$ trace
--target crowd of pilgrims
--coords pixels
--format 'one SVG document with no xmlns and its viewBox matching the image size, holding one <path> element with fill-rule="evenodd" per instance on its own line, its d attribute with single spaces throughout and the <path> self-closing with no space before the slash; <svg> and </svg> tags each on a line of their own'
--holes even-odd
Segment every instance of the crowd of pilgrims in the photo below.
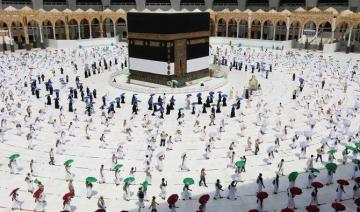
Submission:
<svg viewBox="0 0 360 212">
<path fill-rule="evenodd" d="M 121 92 L 119 96 L 110 96 L 106 90 L 98 91 L 96 86 L 86 82 L 90 78 L 95 78 L 105 73 L 126 69 L 128 65 L 126 48 L 124 44 L 106 47 L 86 48 L 71 50 L 47 50 L 0 56 L 1 78 L 1 109 L 0 146 L 7 144 L 17 145 L 17 141 L 9 138 L 11 133 L 27 141 L 27 151 L 34 151 L 40 144 L 40 132 L 52 129 L 56 139 L 50 149 L 42 150 L 48 152 L 50 167 L 63 162 L 55 160 L 58 156 L 66 154 L 70 138 L 99 141 L 98 149 L 106 149 L 112 146 L 108 137 L 118 117 L 128 112 L 130 119 L 124 119 L 118 140 L 125 141 L 115 147 L 115 151 L 110 153 L 111 166 L 105 168 L 103 161 L 99 168 L 97 179 L 86 179 L 86 199 L 97 198 L 98 211 L 107 211 L 106 194 L 96 195 L 94 183 L 105 184 L 111 180 L 116 186 L 122 185 L 123 201 L 134 201 L 134 207 L 145 208 L 145 200 L 149 200 L 148 209 L 155 212 L 159 204 L 156 196 L 147 197 L 148 189 L 158 191 L 160 199 L 167 201 L 169 211 L 183 211 L 177 204 L 178 199 L 187 200 L 192 199 L 192 191 L 208 186 L 207 178 L 215 179 L 213 185 L 212 204 L 225 196 L 226 201 L 234 201 L 241 197 L 241 185 L 249 172 L 256 172 L 258 178 L 252 183 L 257 185 L 253 192 L 257 207 L 252 211 L 263 211 L 266 206 L 264 199 L 280 192 L 281 184 L 286 184 L 287 201 L 277 207 L 296 209 L 295 197 L 302 194 L 301 188 L 310 189 L 308 202 L 298 204 L 314 212 L 319 205 L 318 193 L 324 185 L 331 187 L 330 191 L 334 193 L 334 197 L 321 204 L 332 204 L 333 208 L 343 207 L 343 192 L 352 193 L 355 203 L 360 202 L 360 175 L 358 155 L 360 148 L 360 125 L 358 119 L 360 104 L 359 98 L 349 94 L 348 87 L 359 89 L 360 81 L 356 61 L 342 63 L 332 58 L 310 53 L 303 54 L 269 49 L 252 49 L 226 45 L 210 47 L 210 52 L 214 57 L 213 63 L 224 67 L 231 72 L 248 72 L 255 75 L 264 82 L 282 83 L 271 76 L 279 71 L 294 83 L 292 95 L 280 97 L 289 105 L 278 102 L 267 102 L 263 96 L 268 91 L 244 93 L 235 85 L 231 89 L 179 95 L 164 94 L 138 94 L 127 91 Z M 177 183 L 162 177 L 159 185 L 153 185 L 153 177 L 157 177 L 168 168 L 163 163 L 186 137 L 186 132 L 203 143 L 202 159 L 211 161 L 217 154 L 217 145 L 227 145 L 227 164 L 223 167 L 213 164 L 217 168 L 234 170 L 230 179 L 221 179 L 212 175 L 203 167 L 198 176 L 189 176 L 199 180 L 198 185 L 194 185 L 194 180 L 184 180 L 184 185 L 178 194 L 167 194 L 167 187 Z M 36 158 L 31 160 L 28 169 L 18 153 L 9 157 L 8 170 L 2 169 L 12 175 L 23 175 L 28 187 L 22 189 L 20 181 L 12 190 L 10 197 L 12 210 L 21 209 L 24 202 L 21 197 L 26 195 L 22 190 L 30 192 L 35 200 L 33 208 L 37 211 L 45 211 L 48 206 L 45 192 L 46 184 L 41 182 L 41 176 L 46 176 Z M 123 166 L 122 160 L 127 157 L 126 142 L 135 141 L 142 127 L 147 138 L 144 146 L 143 167 Z M 63 211 L 73 211 L 72 199 L 77 198 L 73 183 L 80 184 L 71 165 L 74 161 L 66 161 L 63 166 L 65 171 L 63 179 L 67 182 L 68 190 L 61 199 L 62 204 L 57 207 Z M 260 169 L 246 167 L 262 155 L 266 165 L 275 164 L 272 176 L 268 172 L 266 178 L 272 178 L 266 183 Z M 197 156 L 192 153 L 184 151 L 179 159 L 179 170 L 191 173 L 194 161 L 189 159 Z M 295 162 L 306 169 L 286 170 L 288 161 L 280 151 L 288 148 L 299 160 Z M 343 165 L 353 171 L 346 178 L 337 177 L 337 170 Z M 209 195 L 200 196 L 198 211 L 206 211 Z M 135 178 L 140 172 L 144 179 L 135 179 L 140 185 L 134 195 Z M 166 132 L 162 127 L 170 122 L 175 132 Z M 247 121 L 251 113 L 257 117 L 254 123 Z M 229 139 L 226 135 L 229 131 L 235 133 L 235 139 Z M 326 176 L 326 181 L 317 177 L 321 172 Z M 289 109 L 302 112 L 300 114 L 288 113 Z M 306 184 L 299 182 L 298 178 L 305 178 Z M 258 130 L 250 135 L 247 129 Z M 353 98 L 349 106 L 347 98 Z M 270 134 L 273 141 L 267 140 Z M 98 138 L 95 132 L 101 133 Z M 169 115 L 176 112 L 176 116 Z"/>
</svg>

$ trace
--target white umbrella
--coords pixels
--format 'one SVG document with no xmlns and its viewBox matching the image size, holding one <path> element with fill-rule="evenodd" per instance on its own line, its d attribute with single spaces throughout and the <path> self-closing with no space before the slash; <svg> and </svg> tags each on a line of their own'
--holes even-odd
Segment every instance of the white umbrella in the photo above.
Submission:
<svg viewBox="0 0 360 212">
<path fill-rule="evenodd" d="M 275 148 L 275 146 L 273 145 L 269 146 L 267 149 L 267 153 L 273 152 Z"/>
<path fill-rule="evenodd" d="M 215 131 L 211 131 L 213 132 L 209 132 L 209 137 L 216 137 L 218 133 Z"/>
</svg>

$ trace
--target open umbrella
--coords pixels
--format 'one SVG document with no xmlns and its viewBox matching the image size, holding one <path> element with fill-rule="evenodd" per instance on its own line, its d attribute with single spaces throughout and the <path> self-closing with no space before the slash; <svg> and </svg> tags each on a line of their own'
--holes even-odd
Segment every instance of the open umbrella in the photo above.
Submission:
<svg viewBox="0 0 360 212">
<path fill-rule="evenodd" d="M 19 190 L 19 188 L 17 188 L 13 190 L 9 195 L 10 196 L 11 196 Z"/>
<path fill-rule="evenodd" d="M 147 190 L 148 185 L 148 181 L 145 180 L 142 184 L 141 184 L 145 191 L 146 190 Z"/>
<path fill-rule="evenodd" d="M 126 183 L 132 183 L 136 180 L 135 179 L 134 177 L 127 177 L 129 178 L 125 178 L 124 181 Z"/>
<path fill-rule="evenodd" d="M 44 189 L 45 188 L 41 187 L 39 188 L 34 192 L 33 197 L 37 199 L 38 199 L 44 190 Z"/>
<path fill-rule="evenodd" d="M 40 181 L 37 179 L 35 179 L 34 182 L 35 183 L 38 185 L 42 185 L 41 181 Z"/>
<path fill-rule="evenodd" d="M 282 212 L 294 212 L 294 210 L 290 208 L 285 208 L 280 211 Z"/>
<path fill-rule="evenodd" d="M 356 142 L 358 143 L 355 143 L 356 148 L 358 148 L 359 150 L 360 146 L 360 142 Z"/>
<path fill-rule="evenodd" d="M 9 157 L 10 160 L 14 160 L 18 158 L 19 157 L 21 156 L 18 154 L 14 154 Z"/>
<path fill-rule="evenodd" d="M 202 95 L 201 93 L 197 93 L 196 97 L 197 96 L 198 97 Z"/>
<path fill-rule="evenodd" d="M 70 166 L 69 165 L 74 162 L 74 160 L 70 159 L 64 162 L 65 167 L 66 166 Z"/>
<path fill-rule="evenodd" d="M 241 168 L 245 167 L 245 161 L 237 161 L 235 164 L 235 165 L 237 168 Z"/>
<path fill-rule="evenodd" d="M 261 212 L 257 209 L 252 209 L 247 212 Z"/>
<path fill-rule="evenodd" d="M 116 171 L 123 167 L 123 165 L 121 164 L 116 164 L 113 169 L 113 170 L 117 170 Z"/>
<path fill-rule="evenodd" d="M 314 181 L 316 182 L 312 182 L 311 185 L 312 186 L 315 188 L 322 188 L 323 186 L 324 185 L 320 182 Z"/>
<path fill-rule="evenodd" d="M 360 198 L 358 198 L 354 200 L 354 203 L 358 206 L 360 206 Z"/>
<path fill-rule="evenodd" d="M 327 170 L 332 171 L 336 171 L 337 167 L 338 166 L 334 163 L 327 163 L 325 167 L 326 167 Z"/>
<path fill-rule="evenodd" d="M 357 151 L 358 150 L 354 147 L 348 145 L 347 144 L 346 149 L 353 151 Z"/>
<path fill-rule="evenodd" d="M 291 194 L 295 195 L 299 195 L 302 194 L 302 190 L 300 188 L 296 187 L 294 187 L 290 188 L 290 190 Z"/>
<path fill-rule="evenodd" d="M 266 199 L 268 197 L 268 193 L 266 192 L 258 192 L 256 195 L 257 198 L 261 200 Z"/>
<path fill-rule="evenodd" d="M 298 175 L 298 172 L 291 172 L 288 177 L 289 180 L 291 181 L 295 181 Z"/>
<path fill-rule="evenodd" d="M 194 180 L 191 178 L 185 178 L 184 177 L 183 182 L 185 185 L 190 185 L 194 184 Z"/>
<path fill-rule="evenodd" d="M 309 212 L 318 212 L 321 210 L 315 205 L 308 205 L 310 206 L 306 206 L 306 210 Z"/>
<path fill-rule="evenodd" d="M 207 203 L 210 198 L 211 197 L 207 194 L 204 195 L 203 195 L 199 198 L 199 202 L 200 204 L 204 204 Z"/>
<path fill-rule="evenodd" d="M 86 180 L 86 182 L 93 183 L 94 183 L 98 180 L 94 177 L 87 177 Z"/>
<path fill-rule="evenodd" d="M 101 208 L 99 209 L 98 209 L 94 212 L 106 212 L 106 210 Z"/>
<path fill-rule="evenodd" d="M 320 171 L 319 170 L 314 168 L 310 168 L 309 170 L 313 173 L 320 173 Z"/>
<path fill-rule="evenodd" d="M 357 177 L 353 180 L 357 183 L 360 183 L 360 177 Z"/>
<path fill-rule="evenodd" d="M 332 149 L 328 151 L 327 154 L 332 155 L 337 151 L 334 149 Z"/>
<path fill-rule="evenodd" d="M 168 204 L 175 204 L 179 198 L 180 197 L 176 194 L 173 194 L 169 196 L 167 200 Z"/>
<path fill-rule="evenodd" d="M 339 179 L 338 181 L 337 179 L 337 183 L 341 185 L 349 185 L 349 182 L 348 181 L 343 179 Z"/>
<path fill-rule="evenodd" d="M 70 199 L 73 198 L 73 193 L 72 192 L 68 192 L 70 193 L 66 193 L 63 197 L 63 200 L 66 201 L 72 200 Z"/>
<path fill-rule="evenodd" d="M 346 208 L 343 204 L 335 202 L 333 203 L 332 204 L 332 208 L 333 208 L 337 211 L 345 211 L 346 209 Z"/>
</svg>

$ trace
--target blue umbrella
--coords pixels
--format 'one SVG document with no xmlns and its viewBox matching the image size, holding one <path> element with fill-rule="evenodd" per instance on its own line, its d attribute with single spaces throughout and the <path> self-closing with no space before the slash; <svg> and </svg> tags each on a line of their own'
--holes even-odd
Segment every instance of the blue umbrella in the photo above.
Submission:
<svg viewBox="0 0 360 212">
<path fill-rule="evenodd" d="M 156 94 L 153 93 L 151 94 L 150 95 L 150 96 L 154 96 Z"/>
<path fill-rule="evenodd" d="M 222 91 L 218 91 L 217 93 L 222 93 Z"/>
<path fill-rule="evenodd" d="M 198 93 L 197 96 L 198 97 L 202 95 L 201 93 Z"/>
<path fill-rule="evenodd" d="M 154 105 L 161 105 L 161 103 L 157 102 L 155 103 L 152 104 Z"/>
<path fill-rule="evenodd" d="M 187 97 L 192 96 L 192 94 L 188 94 L 186 95 Z"/>
<path fill-rule="evenodd" d="M 183 110 L 185 108 L 179 108 L 179 110 Z"/>
<path fill-rule="evenodd" d="M 299 78 L 300 83 L 303 83 L 304 81 L 304 79 L 303 78 Z"/>
<path fill-rule="evenodd" d="M 59 92 L 59 89 L 54 89 L 55 92 Z"/>
<path fill-rule="evenodd" d="M 229 96 L 226 94 L 224 94 L 221 96 L 227 98 Z"/>
<path fill-rule="evenodd" d="M 116 101 L 111 101 L 110 104 L 114 104 L 115 102 Z"/>
<path fill-rule="evenodd" d="M 233 107 L 237 106 L 237 104 L 232 104 Z"/>
<path fill-rule="evenodd" d="M 237 97 L 236 100 L 243 100 L 243 97 Z"/>
<path fill-rule="evenodd" d="M 197 102 L 193 102 L 192 104 L 193 106 L 197 104 Z"/>
<path fill-rule="evenodd" d="M 208 95 L 213 95 L 215 93 L 212 91 L 208 93 L 210 94 Z"/>
<path fill-rule="evenodd" d="M 116 97 L 115 100 L 120 100 L 121 98 L 120 97 Z"/>
<path fill-rule="evenodd" d="M 125 96 L 125 93 L 123 93 L 119 96 Z"/>
</svg>

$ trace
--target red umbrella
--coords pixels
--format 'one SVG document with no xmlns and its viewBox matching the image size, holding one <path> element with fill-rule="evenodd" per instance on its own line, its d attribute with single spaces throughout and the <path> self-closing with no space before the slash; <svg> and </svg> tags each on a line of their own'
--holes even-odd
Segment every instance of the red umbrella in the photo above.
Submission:
<svg viewBox="0 0 360 212">
<path fill-rule="evenodd" d="M 66 201 L 68 201 L 72 199 L 73 195 L 73 193 L 72 192 L 68 192 L 70 193 L 66 193 L 63 197 L 63 200 Z"/>
<path fill-rule="evenodd" d="M 360 177 L 357 177 L 354 179 L 356 183 L 360 183 Z"/>
<path fill-rule="evenodd" d="M 294 210 L 290 208 L 285 208 L 280 211 L 282 212 L 294 212 Z"/>
<path fill-rule="evenodd" d="M 358 206 L 360 206 L 360 198 L 358 198 L 354 200 L 354 203 Z"/>
<path fill-rule="evenodd" d="M 199 203 L 202 204 L 206 204 L 210 198 L 211 197 L 207 194 L 203 195 L 199 198 Z"/>
<path fill-rule="evenodd" d="M 346 208 L 343 204 L 335 202 L 336 203 L 332 203 L 332 207 L 337 211 L 345 211 L 346 209 Z"/>
<path fill-rule="evenodd" d="M 349 182 L 346 180 L 340 179 L 336 181 L 338 182 L 337 183 L 341 185 L 349 185 Z"/>
<path fill-rule="evenodd" d="M 315 205 L 308 205 L 310 206 L 306 206 L 306 210 L 309 212 L 318 212 L 321 210 Z"/>
<path fill-rule="evenodd" d="M 300 188 L 296 187 L 294 187 L 290 188 L 290 190 L 291 194 L 295 195 L 299 195 L 302 194 L 302 190 Z"/>
<path fill-rule="evenodd" d="M 9 195 L 10 196 L 11 196 L 19 190 L 19 188 L 17 188 L 13 190 Z"/>
<path fill-rule="evenodd" d="M 176 194 L 173 194 L 167 198 L 169 199 L 167 200 L 168 204 L 172 204 L 176 203 L 179 198 L 180 197 Z"/>
<path fill-rule="evenodd" d="M 41 187 L 35 191 L 33 195 L 34 198 L 38 199 L 43 192 L 44 191 L 43 187 Z"/>
<path fill-rule="evenodd" d="M 106 212 L 106 210 L 104 209 L 98 209 L 94 212 Z"/>
<path fill-rule="evenodd" d="M 266 192 L 258 192 L 256 196 L 257 196 L 258 199 L 262 200 L 268 197 L 268 193 Z"/>
<path fill-rule="evenodd" d="M 314 181 L 316 182 L 312 182 L 311 185 L 315 188 L 322 188 L 323 186 L 324 185 L 320 182 Z"/>
<path fill-rule="evenodd" d="M 257 209 L 252 209 L 247 212 L 261 212 Z"/>
</svg>

